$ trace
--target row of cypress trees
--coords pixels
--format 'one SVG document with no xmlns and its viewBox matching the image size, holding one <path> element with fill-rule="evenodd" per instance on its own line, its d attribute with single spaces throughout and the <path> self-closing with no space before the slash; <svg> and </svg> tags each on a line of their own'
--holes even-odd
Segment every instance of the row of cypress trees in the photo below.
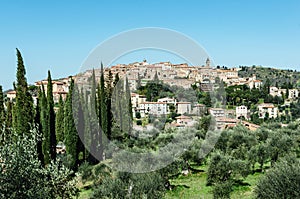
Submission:
<svg viewBox="0 0 300 199">
<path fill-rule="evenodd" d="M 55 114 L 54 105 L 52 80 L 50 71 L 48 71 L 47 86 L 43 85 L 38 88 L 38 98 L 34 106 L 31 89 L 29 90 L 26 78 L 26 72 L 22 56 L 17 48 L 17 80 L 13 87 L 16 91 L 16 98 L 15 102 L 7 101 L 5 103 L 2 88 L 0 85 L 0 125 L 7 131 L 15 130 L 21 136 L 25 134 L 29 134 L 34 129 L 40 133 L 37 139 L 37 146 L 38 156 L 43 165 L 49 164 L 51 160 L 56 161 L 56 146 L 58 142 L 63 142 L 66 146 L 66 154 L 70 168 L 77 170 L 80 161 L 87 161 L 93 164 L 97 163 L 103 159 L 104 145 L 103 134 L 105 134 L 108 140 L 112 140 L 112 128 L 114 121 L 112 110 L 112 96 L 113 90 L 119 80 L 118 74 L 114 78 L 110 71 L 106 80 L 105 79 L 103 69 L 103 65 L 101 62 L 101 72 L 100 81 L 97 85 L 94 70 L 91 80 L 91 90 L 89 95 L 85 91 L 81 90 L 74 84 L 74 80 L 70 78 L 69 90 L 65 102 L 60 95 L 58 106 L 58 110 Z M 129 102 L 129 113 L 131 110 L 130 95 L 125 97 Z M 129 89 L 127 78 L 126 80 L 126 90 Z M 87 151 L 85 147 L 91 148 Z M 94 154 L 98 154 L 96 158 Z"/>
</svg>

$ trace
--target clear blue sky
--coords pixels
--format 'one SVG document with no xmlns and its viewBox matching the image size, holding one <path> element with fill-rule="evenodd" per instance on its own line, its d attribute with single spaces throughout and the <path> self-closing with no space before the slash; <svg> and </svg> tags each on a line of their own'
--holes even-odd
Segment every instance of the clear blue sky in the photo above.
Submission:
<svg viewBox="0 0 300 199">
<path fill-rule="evenodd" d="M 282 68 L 300 69 L 300 1 L 296 0 L 284 1 L 278 1 L 274 0 L 266 1 L 257 0 L 247 1 L 238 0 L 234 1 L 227 0 L 179 1 L 172 0 L 130 1 L 121 0 L 91 1 L 58 0 L 54 1 L 7 0 L 0 3 L 0 83 L 6 89 L 11 88 L 15 79 L 16 67 L 16 47 L 21 50 L 26 65 L 28 82 L 33 82 L 46 77 L 47 70 L 50 69 L 54 78 L 61 77 L 76 73 L 80 70 L 80 66 L 91 50 L 104 40 L 120 32 L 135 28 L 150 27 L 159 27 L 172 29 L 183 33 L 195 40 L 204 47 L 217 65 L 235 66 L 242 65 L 261 65 Z M 153 59 L 149 61 L 163 61 Z"/>
</svg>

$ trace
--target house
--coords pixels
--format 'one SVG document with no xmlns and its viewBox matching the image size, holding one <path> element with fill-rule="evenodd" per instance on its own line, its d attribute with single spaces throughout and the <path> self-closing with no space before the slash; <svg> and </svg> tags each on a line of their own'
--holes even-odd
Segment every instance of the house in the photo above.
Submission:
<svg viewBox="0 0 300 199">
<path fill-rule="evenodd" d="M 16 97 L 16 91 L 14 90 L 10 90 L 12 91 L 8 91 L 6 95 L 7 98 L 11 101 L 13 101 Z"/>
<path fill-rule="evenodd" d="M 284 97 L 282 96 L 286 95 L 286 89 L 280 89 L 276 87 L 272 86 L 271 88 L 270 86 L 269 94 L 274 97 L 276 96 L 279 97 Z"/>
<path fill-rule="evenodd" d="M 169 114 L 168 110 L 168 106 L 166 102 L 141 102 L 139 106 L 139 110 L 141 114 L 141 117 L 145 117 L 146 114 L 152 114 L 157 116 Z"/>
<path fill-rule="evenodd" d="M 289 89 L 289 94 L 288 98 L 291 99 L 295 99 L 299 98 L 299 90 L 297 89 Z"/>
<path fill-rule="evenodd" d="M 65 79 L 61 81 L 52 81 L 52 91 L 54 103 L 58 103 L 61 95 L 64 101 L 65 100 L 67 96 L 69 89 L 69 85 L 68 80 L 66 81 Z M 40 89 L 44 88 L 44 90 L 47 96 L 47 91 L 48 81 L 46 80 L 40 80 L 42 81 L 35 82 L 35 86 L 42 88 Z"/>
<path fill-rule="evenodd" d="M 221 130 L 232 127 L 236 126 L 236 125 L 238 121 L 235 119 L 223 117 L 217 117 L 216 120 L 216 129 Z"/>
<path fill-rule="evenodd" d="M 268 118 L 277 118 L 278 116 L 278 108 L 273 105 L 275 104 L 269 103 L 264 103 L 259 105 L 258 106 L 259 118 L 263 119 L 264 118 L 268 115 Z"/>
<path fill-rule="evenodd" d="M 177 113 L 180 114 L 190 114 L 191 112 L 191 102 L 177 102 L 176 107 L 177 105 Z"/>
<path fill-rule="evenodd" d="M 241 121 L 241 125 L 242 124 L 246 127 L 251 131 L 253 131 L 257 130 L 260 126 L 249 122 L 243 121 Z"/>
<path fill-rule="evenodd" d="M 246 119 L 248 119 L 248 110 L 246 106 L 242 105 L 243 106 L 237 106 L 236 109 L 236 119 L 239 119 L 243 117 Z"/>
<path fill-rule="evenodd" d="M 188 125 L 193 121 L 191 117 L 182 115 L 180 116 L 179 116 L 175 118 L 177 122 L 177 124 L 179 124 L 187 126 Z"/>
<path fill-rule="evenodd" d="M 203 104 L 197 104 L 193 107 L 192 114 L 200 116 L 202 116 L 206 113 L 207 109 L 205 105 Z"/>
<path fill-rule="evenodd" d="M 131 93 L 131 99 L 132 109 L 133 115 L 135 118 L 135 113 L 138 112 L 139 112 L 139 107 L 141 103 L 146 102 L 146 96 L 137 94 L 138 93 Z"/>
<path fill-rule="evenodd" d="M 212 115 L 212 116 L 217 118 L 218 117 L 225 117 L 225 109 L 221 108 L 210 108 L 209 110 L 209 114 Z"/>
</svg>

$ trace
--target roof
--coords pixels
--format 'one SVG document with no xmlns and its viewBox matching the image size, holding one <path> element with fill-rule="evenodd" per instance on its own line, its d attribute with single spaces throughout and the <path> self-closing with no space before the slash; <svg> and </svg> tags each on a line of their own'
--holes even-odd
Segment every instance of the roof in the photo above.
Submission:
<svg viewBox="0 0 300 199">
<path fill-rule="evenodd" d="M 16 94 L 16 91 L 14 90 L 7 92 L 7 94 Z"/>
<path fill-rule="evenodd" d="M 270 103 L 265 103 L 257 105 L 260 107 L 267 108 L 275 108 L 274 104 Z"/>
<path fill-rule="evenodd" d="M 174 118 L 178 119 L 193 119 L 191 117 L 183 115 L 179 116 Z"/>
</svg>

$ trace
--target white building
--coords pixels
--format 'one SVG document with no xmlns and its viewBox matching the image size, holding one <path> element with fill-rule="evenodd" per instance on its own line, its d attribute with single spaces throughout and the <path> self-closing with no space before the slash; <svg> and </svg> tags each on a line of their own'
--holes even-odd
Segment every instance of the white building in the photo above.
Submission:
<svg viewBox="0 0 300 199">
<path fill-rule="evenodd" d="M 225 117 L 225 109 L 221 108 L 210 108 L 209 110 L 209 114 L 213 116 L 214 117 Z"/>
<path fill-rule="evenodd" d="M 161 102 L 166 102 L 167 104 L 171 104 L 176 105 L 176 99 L 174 98 L 164 97 L 166 98 L 161 98 L 156 101 Z"/>
<path fill-rule="evenodd" d="M 150 114 L 157 115 L 157 116 L 162 115 L 169 114 L 168 108 L 168 104 L 165 102 L 141 102 L 139 106 L 139 110 L 141 114 L 141 117 L 145 117 L 146 114 Z"/>
<path fill-rule="evenodd" d="M 281 95 L 286 95 L 287 90 L 285 89 L 280 89 L 276 87 L 270 87 L 270 92 L 268 93 L 274 97 L 276 96 L 281 97 L 283 96 Z M 288 99 L 295 99 L 299 98 L 299 90 L 297 89 L 289 89 L 288 92 L 289 92 L 288 95 Z"/>
<path fill-rule="evenodd" d="M 135 116 L 135 112 L 138 112 L 139 111 L 139 107 L 141 103 L 146 102 L 146 96 L 137 94 L 138 93 L 131 93 L 131 98 L 132 110 L 134 118 Z"/>
<path fill-rule="evenodd" d="M 236 109 L 236 119 L 238 119 L 242 117 L 245 117 L 243 118 L 248 119 L 248 110 L 246 106 L 242 105 L 243 106 L 237 106 Z"/>
<path fill-rule="evenodd" d="M 297 99 L 299 96 L 299 90 L 297 89 L 289 89 L 289 97 L 287 98 L 292 99 Z"/>
<path fill-rule="evenodd" d="M 16 92 L 17 91 L 13 90 L 8 92 L 7 93 L 6 95 L 9 100 L 12 101 L 16 98 Z"/>
<path fill-rule="evenodd" d="M 259 105 L 258 104 L 259 118 L 263 119 L 264 117 L 265 119 L 267 112 L 268 114 L 268 118 L 277 118 L 278 116 L 278 108 L 273 105 L 275 104 L 269 103 L 264 103 Z"/>
<path fill-rule="evenodd" d="M 186 114 L 184 113 L 189 114 L 191 113 L 191 102 L 177 102 L 177 113 L 180 114 Z"/>
<path fill-rule="evenodd" d="M 286 93 L 286 89 L 280 89 L 276 87 L 270 87 L 270 89 L 269 94 L 274 97 L 276 96 L 281 97 L 283 96 L 281 95 Z"/>
</svg>

